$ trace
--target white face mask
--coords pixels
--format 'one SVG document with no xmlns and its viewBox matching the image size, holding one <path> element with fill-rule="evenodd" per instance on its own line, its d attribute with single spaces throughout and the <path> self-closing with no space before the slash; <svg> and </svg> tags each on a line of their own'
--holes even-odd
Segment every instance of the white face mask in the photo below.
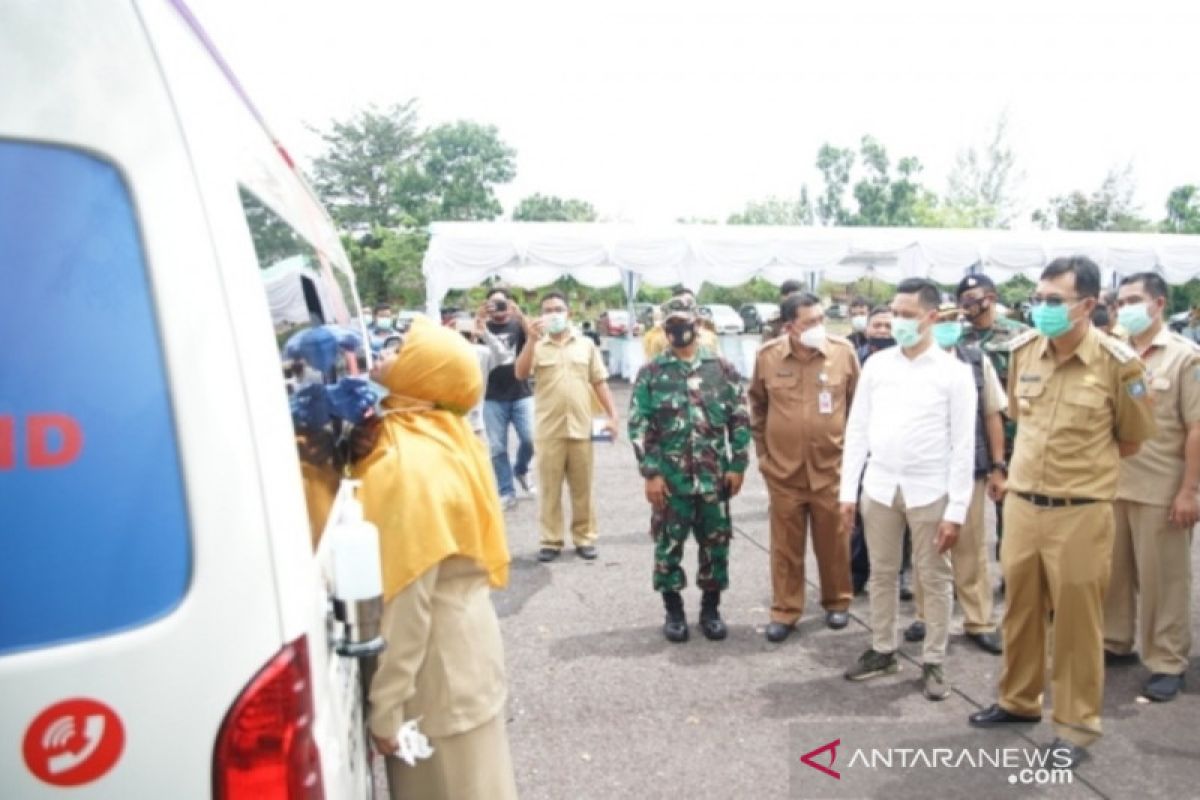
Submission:
<svg viewBox="0 0 1200 800">
<path fill-rule="evenodd" d="M 868 318 L 864 315 L 858 315 L 851 317 L 851 326 L 855 332 L 864 332 L 867 326 Z"/>
<path fill-rule="evenodd" d="M 802 332 L 799 336 L 799 341 L 801 345 L 814 349 L 819 349 L 826 341 L 826 330 L 824 325 L 817 325 Z"/>
</svg>

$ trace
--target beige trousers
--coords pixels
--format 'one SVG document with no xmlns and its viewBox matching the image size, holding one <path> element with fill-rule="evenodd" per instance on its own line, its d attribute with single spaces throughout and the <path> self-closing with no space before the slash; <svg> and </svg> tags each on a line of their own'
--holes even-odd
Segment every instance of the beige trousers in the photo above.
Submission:
<svg viewBox="0 0 1200 800">
<path fill-rule="evenodd" d="M 954 589 L 964 617 L 964 628 L 967 633 L 983 633 L 995 631 L 997 626 L 993 619 L 993 591 L 990 577 L 985 519 L 986 480 L 978 479 L 975 484 L 967 515 L 956 542 L 950 551 Z M 923 605 L 923 593 L 919 577 L 916 582 L 914 596 L 917 619 L 924 620 Z M 914 561 L 914 572 L 920 568 Z"/>
<path fill-rule="evenodd" d="M 1104 679 L 1103 648 L 1103 601 L 1109 578 L 1114 526 L 1112 503 L 1103 502 L 1056 508 L 1038 507 L 1009 491 L 1004 504 L 1004 534 L 1001 547 L 1001 560 L 1008 601 L 1003 619 L 1004 665 L 999 684 L 999 705 L 1013 714 L 1041 716 L 1046 667 L 1048 609 L 1054 611 L 1051 625 L 1053 714 L 1056 735 L 1083 747 L 1100 737 Z"/>
<path fill-rule="evenodd" d="M 946 496 L 931 504 L 909 509 L 906 505 L 899 488 L 890 507 L 874 501 L 864 493 L 862 514 L 871 562 L 869 593 L 873 650 L 888 653 L 897 650 L 898 600 L 898 574 L 902 563 L 903 535 L 906 523 L 911 531 L 915 575 L 924 593 L 927 630 L 923 648 L 923 662 L 929 664 L 941 664 L 945 658 L 952 604 L 953 576 L 948 553 L 938 554 L 936 550 L 936 536 L 947 502 Z"/>
<path fill-rule="evenodd" d="M 449 737 L 430 737 L 430 744 L 435 752 L 430 759 L 417 761 L 412 768 L 398 758 L 385 758 L 390 798 L 394 800 L 463 800 L 467 798 L 486 798 L 490 800 L 516 800 L 517 793 L 506 731 L 502 712 L 491 720 L 469 731 Z"/>
<path fill-rule="evenodd" d="M 1152 673 L 1181 674 L 1188 668 L 1191 643 L 1191 531 L 1169 523 L 1169 507 L 1117 500 L 1114 504 L 1115 530 L 1111 576 L 1104 606 L 1104 640 L 1106 649 L 1123 654 L 1133 652 L 1136 628 L 1140 628 L 1141 661 Z"/>
<path fill-rule="evenodd" d="M 846 611 L 852 601 L 852 585 L 850 569 L 849 533 L 842 531 L 837 498 L 838 484 L 833 484 L 821 490 L 787 487 L 767 480 L 770 503 L 770 555 L 772 591 L 771 621 L 794 625 L 803 614 L 806 594 L 806 543 L 810 534 L 819 572 L 821 604 L 826 611 Z"/>
<path fill-rule="evenodd" d="M 564 481 L 569 491 L 571 506 L 571 537 L 576 548 L 595 544 L 597 524 L 592 499 L 593 461 L 593 442 L 589 439 L 540 439 L 534 444 L 538 455 L 540 547 L 561 550 L 564 544 L 562 494 Z"/>
</svg>

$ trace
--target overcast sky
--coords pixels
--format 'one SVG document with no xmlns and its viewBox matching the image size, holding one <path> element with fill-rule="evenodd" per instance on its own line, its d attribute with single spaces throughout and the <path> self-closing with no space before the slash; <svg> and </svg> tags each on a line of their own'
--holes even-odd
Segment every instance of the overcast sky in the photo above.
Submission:
<svg viewBox="0 0 1200 800">
<path fill-rule="evenodd" d="M 795 196 L 802 182 L 819 187 L 814 161 L 820 144 L 855 145 L 865 132 L 883 141 L 892 159 L 915 154 L 925 166 L 924 183 L 940 193 L 959 149 L 984 140 L 1000 114 L 1007 109 L 1012 142 L 1025 175 L 1021 195 L 1031 209 L 1054 193 L 1097 189 L 1108 169 L 1132 162 L 1143 214 L 1158 220 L 1170 187 L 1200 180 L 1200 3 L 1141 0 L 1137 2 L 849 2 L 662 0 L 437 2 L 250 0 L 192 0 L 193 8 L 288 146 L 305 161 L 320 153 L 320 142 L 305 130 L 373 103 L 381 106 L 417 97 L 425 124 L 465 119 L 494 124 L 517 151 L 518 178 L 500 191 L 507 212 L 520 197 L 537 192 L 588 199 L 605 218 L 662 223 L 685 215 L 723 219 L 748 201 L 773 194 Z"/>
</svg>

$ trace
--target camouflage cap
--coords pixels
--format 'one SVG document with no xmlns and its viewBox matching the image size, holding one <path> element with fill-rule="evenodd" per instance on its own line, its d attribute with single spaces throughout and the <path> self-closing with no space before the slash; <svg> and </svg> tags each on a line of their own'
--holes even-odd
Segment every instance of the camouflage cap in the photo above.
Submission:
<svg viewBox="0 0 1200 800">
<path fill-rule="evenodd" d="M 697 315 L 697 305 L 694 297 L 687 295 L 678 295 L 673 297 L 663 304 L 662 309 L 664 319 L 672 317 L 684 317 L 690 319 L 695 319 Z"/>
<path fill-rule="evenodd" d="M 959 297 L 967 291 L 971 289 L 978 288 L 995 291 L 996 287 L 992 279 L 983 274 L 974 274 L 964 277 L 958 284 L 956 293 L 956 297 Z"/>
</svg>

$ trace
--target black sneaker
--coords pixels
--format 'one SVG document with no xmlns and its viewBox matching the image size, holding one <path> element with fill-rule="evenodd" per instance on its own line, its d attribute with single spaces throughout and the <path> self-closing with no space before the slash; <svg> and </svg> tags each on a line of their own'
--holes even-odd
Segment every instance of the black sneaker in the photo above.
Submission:
<svg viewBox="0 0 1200 800">
<path fill-rule="evenodd" d="M 576 551 L 579 557 L 588 560 L 592 560 L 596 559 L 598 554 L 596 549 L 594 546 L 586 545 L 576 548 Z"/>
<path fill-rule="evenodd" d="M 923 621 L 917 620 L 910 624 L 903 634 L 905 641 L 910 642 L 920 642 L 924 640 L 926 636 L 926 626 Z"/>
<path fill-rule="evenodd" d="M 870 648 L 862 654 L 855 664 L 844 673 L 845 679 L 853 681 L 863 681 L 873 678 L 896 673 L 899 669 L 899 664 L 894 653 L 881 653 Z"/>
<path fill-rule="evenodd" d="M 1168 702 L 1174 699 L 1182 689 L 1184 685 L 1184 675 L 1154 673 L 1143 687 L 1143 696 L 1155 702 Z"/>
<path fill-rule="evenodd" d="M 1136 652 L 1122 653 L 1118 653 L 1105 649 L 1104 654 L 1104 660 L 1105 666 L 1130 666 L 1138 663 L 1139 657 Z"/>
<path fill-rule="evenodd" d="M 540 548 L 537 558 L 539 562 L 549 562 L 557 559 L 560 554 L 560 550 L 553 548 Z"/>
</svg>

